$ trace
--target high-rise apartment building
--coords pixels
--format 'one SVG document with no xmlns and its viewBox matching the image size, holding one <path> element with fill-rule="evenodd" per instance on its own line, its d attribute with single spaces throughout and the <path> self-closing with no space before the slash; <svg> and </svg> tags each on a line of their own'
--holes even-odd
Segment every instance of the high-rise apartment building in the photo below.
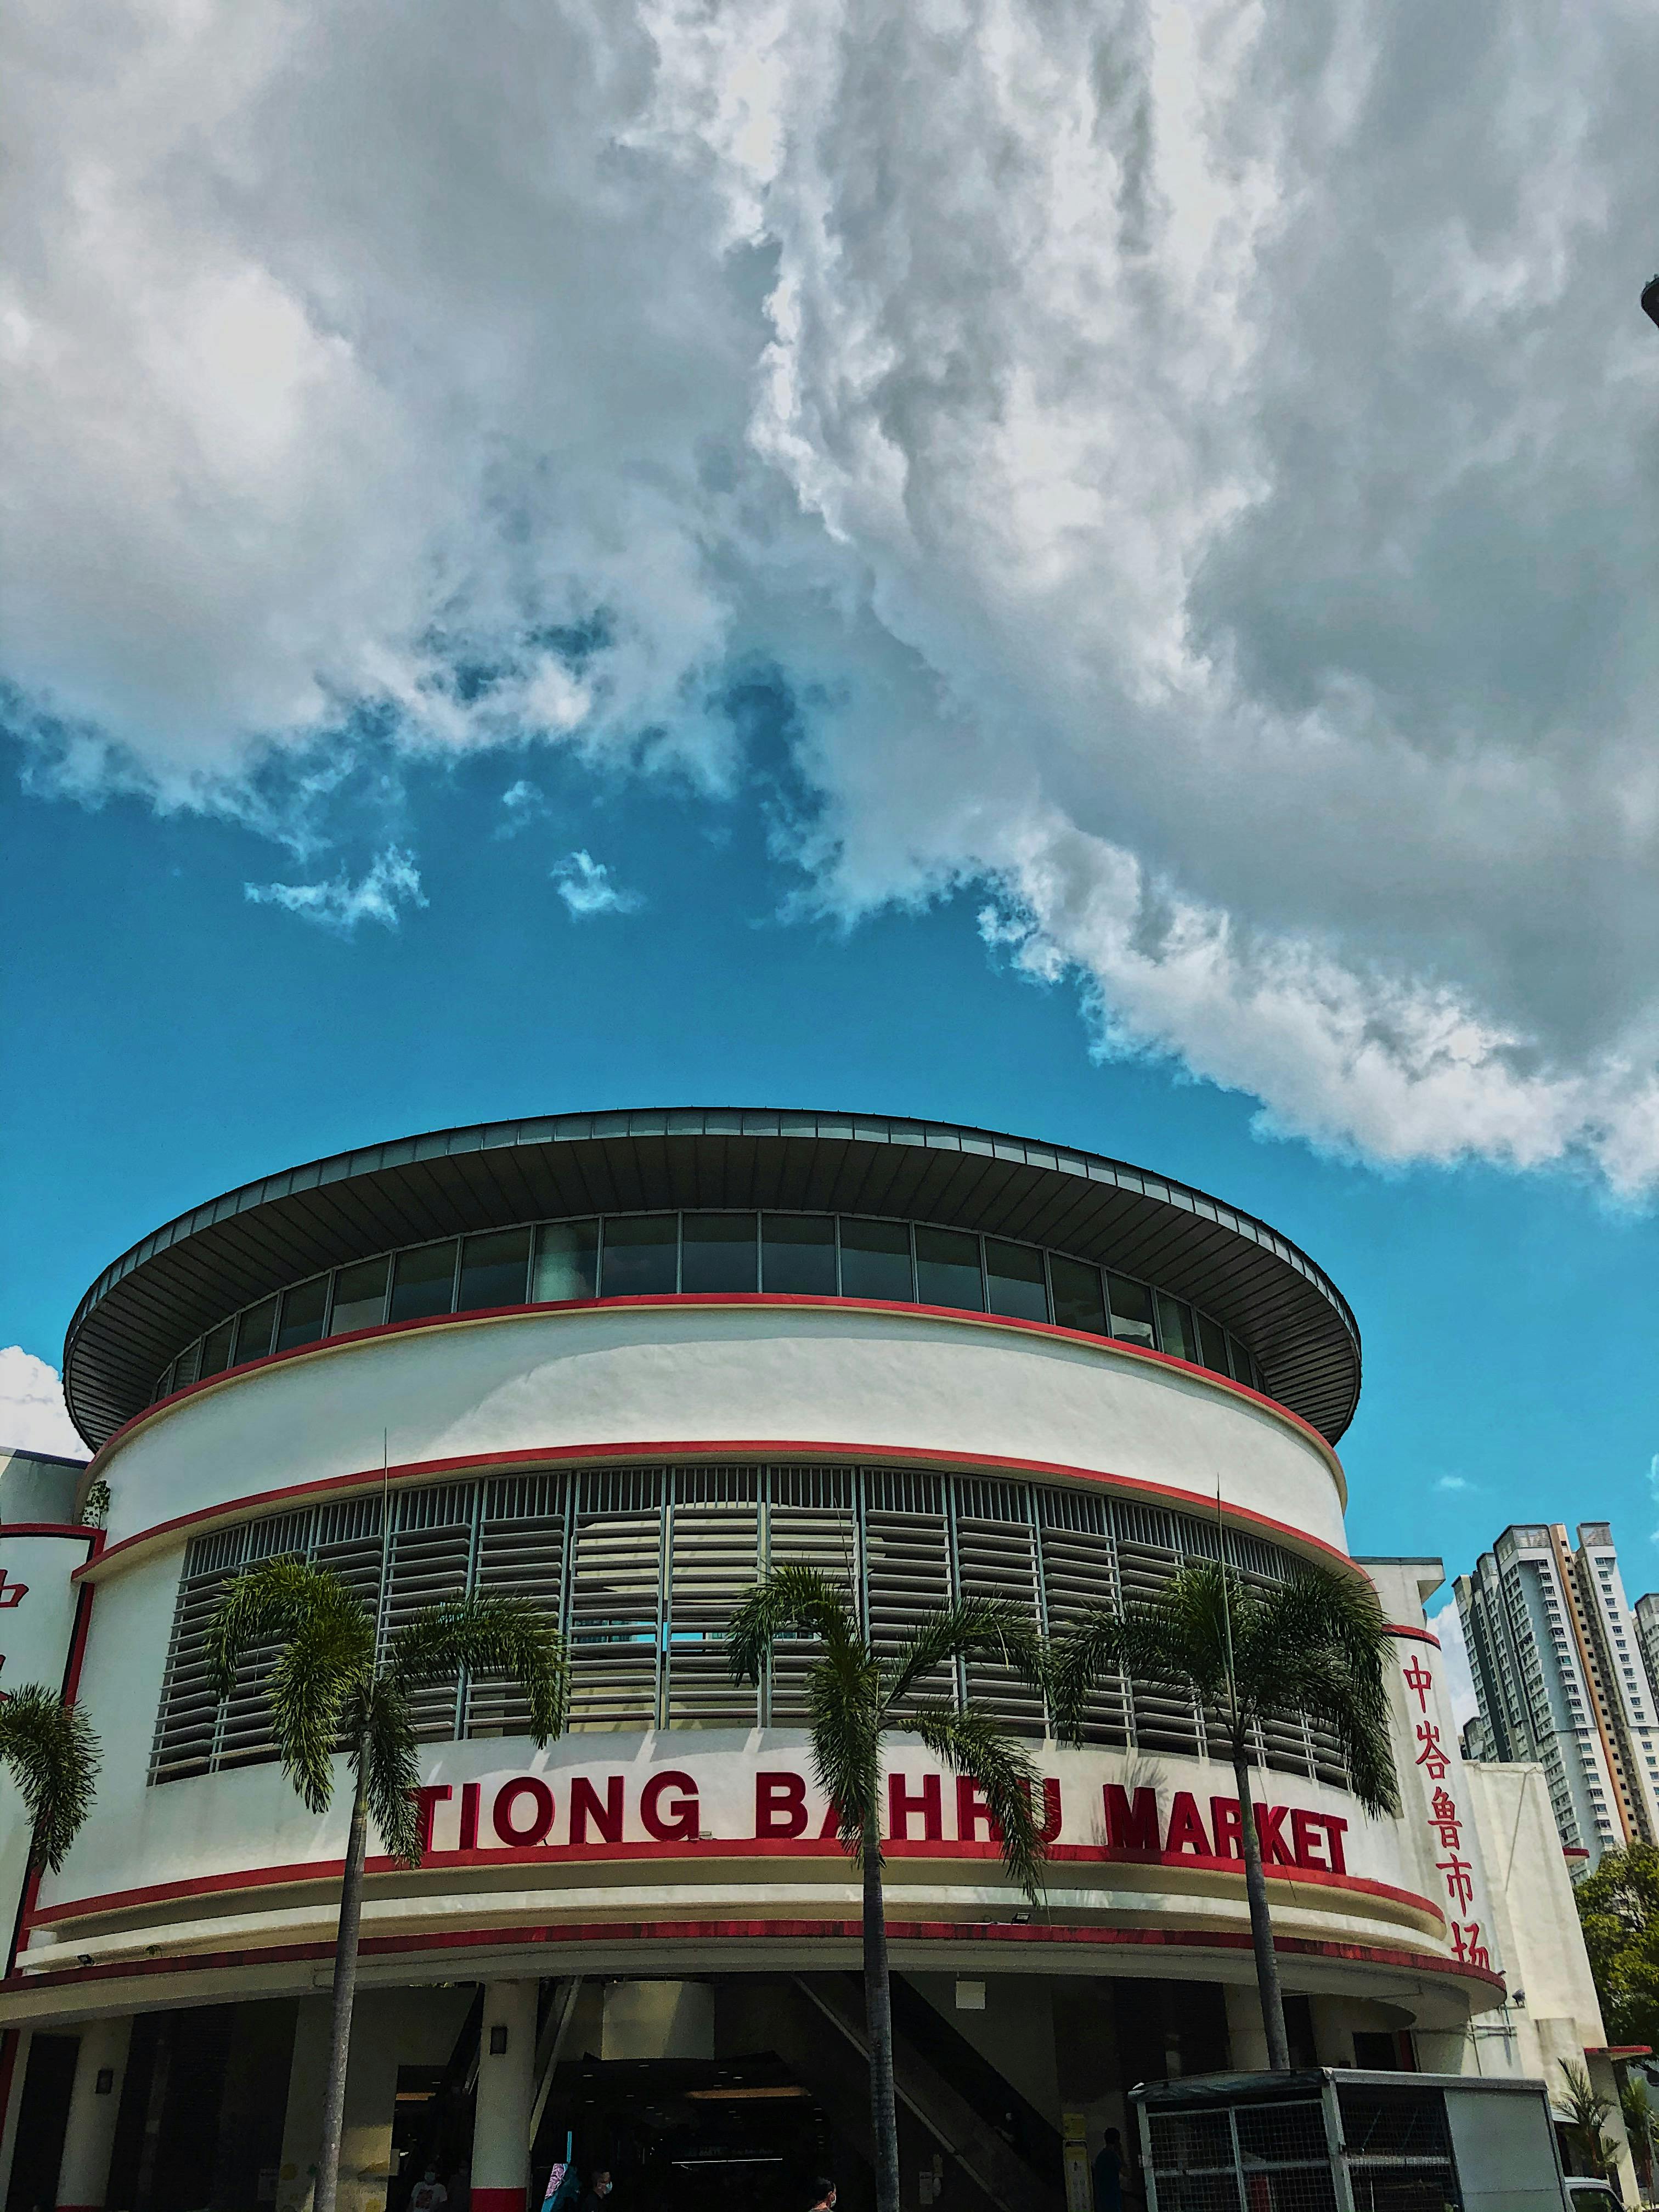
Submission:
<svg viewBox="0 0 1659 2212">
<path fill-rule="evenodd" d="M 1607 1849 L 1659 1839 L 1659 1667 L 1649 1652 L 1659 1653 L 1659 1596 L 1644 1598 L 1634 1610 L 1626 1600 L 1608 1525 L 1580 1523 L 1575 1550 L 1563 1525 L 1511 1525 L 1455 1588 L 1480 1709 L 1479 1747 L 1490 1759 L 1538 1760 L 1545 1770 L 1558 1829 L 1566 1849 L 1585 1852 L 1592 1866 Z M 1647 1608 L 1646 1634 L 1638 1613 Z"/>
</svg>

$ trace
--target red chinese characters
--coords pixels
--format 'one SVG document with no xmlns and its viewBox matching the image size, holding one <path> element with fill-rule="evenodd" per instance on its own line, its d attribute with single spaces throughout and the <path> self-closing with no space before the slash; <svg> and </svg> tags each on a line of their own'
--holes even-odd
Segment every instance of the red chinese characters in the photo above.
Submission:
<svg viewBox="0 0 1659 2212">
<path fill-rule="evenodd" d="M 1457 1802 L 1443 1784 L 1451 1763 L 1437 1723 L 1428 1718 L 1428 1697 L 1434 1686 L 1432 1673 L 1416 1652 L 1402 1669 L 1402 1679 L 1418 1703 L 1420 1715 L 1413 1731 L 1419 1748 L 1414 1763 L 1433 1786 L 1426 1820 L 1445 1856 L 1436 1861 L 1436 1867 L 1444 1878 L 1447 1896 L 1457 1911 L 1466 1911 L 1474 1900 L 1473 1863 L 1461 1850 L 1462 1823 Z M 1490 1969 L 1490 1948 L 1480 1942 L 1481 1923 L 1451 1921 L 1448 1929 L 1456 1958 L 1462 1962 Z"/>
</svg>

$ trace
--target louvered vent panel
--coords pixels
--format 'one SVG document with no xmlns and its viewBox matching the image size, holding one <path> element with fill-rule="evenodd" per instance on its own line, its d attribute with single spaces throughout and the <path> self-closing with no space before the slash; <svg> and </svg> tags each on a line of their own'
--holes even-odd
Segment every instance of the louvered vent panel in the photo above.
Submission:
<svg viewBox="0 0 1659 2212">
<path fill-rule="evenodd" d="M 671 1522 L 671 1612 L 665 1644 L 667 1723 L 672 1727 L 750 1727 L 758 1717 L 756 1692 L 731 1684 L 726 1657 L 725 1632 L 735 1603 L 756 1582 L 758 1562 L 759 1484 L 757 1469 L 682 1469 L 676 1476 Z"/>
<path fill-rule="evenodd" d="M 239 1667 L 235 1688 L 219 1714 L 215 1765 L 221 1769 L 267 1761 L 275 1756 L 265 1688 L 276 1646 L 256 1647 Z M 271 1560 L 308 1556 L 316 1510 L 307 1509 L 252 1523 L 240 1532 L 245 1539 L 240 1565 L 244 1569 Z"/>
<path fill-rule="evenodd" d="M 870 1638 L 877 1655 L 888 1661 L 913 1637 L 928 1614 L 951 1603 L 952 1596 L 948 1534 L 940 1478 L 918 1471 L 881 1469 L 867 1474 L 865 1540 Z M 913 1686 L 911 1699 L 924 1701 L 951 1698 L 955 1693 L 954 1668 L 948 1665 L 932 1670 Z"/>
<path fill-rule="evenodd" d="M 176 1604 L 150 1771 L 152 1782 L 168 1781 L 208 1771 L 212 1762 L 217 1734 L 218 1705 L 207 1686 L 203 1644 L 209 1619 L 238 1567 L 247 1530 L 240 1526 L 195 1540 L 186 1549 Z"/>
<path fill-rule="evenodd" d="M 1160 1509 L 1120 1503 L 1114 1504 L 1120 1589 L 1124 1605 L 1151 1601 L 1182 1564 L 1177 1517 Z M 1181 1690 L 1136 1681 L 1132 1686 L 1133 1739 L 1143 1749 L 1185 1756 L 1202 1756 L 1205 1739 L 1194 1699 Z"/>
<path fill-rule="evenodd" d="M 572 1547 L 568 1626 L 572 1668 L 571 1727 L 580 1731 L 647 1729 L 657 1724 L 660 1608 L 663 1482 L 661 1470 L 605 1469 L 584 1474 Z"/>
<path fill-rule="evenodd" d="M 847 1592 L 856 1614 L 861 1612 L 861 1577 L 859 1566 L 854 1469 L 833 1468 L 776 1468 L 770 1471 L 770 1502 L 767 1509 L 768 1565 L 811 1565 Z M 777 1726 L 804 1726 L 808 1717 L 802 1680 L 818 1648 L 811 1638 L 782 1640 L 774 1646 L 769 1681 L 769 1718 Z"/>
<path fill-rule="evenodd" d="M 561 1475 L 499 1477 L 487 1483 L 478 1538 L 477 1586 L 480 1591 L 529 1601 L 559 1621 L 563 1619 L 563 1570 L 568 1477 Z M 528 1703 L 516 1686 L 501 1680 L 473 1680 L 467 1689 L 467 1734 L 477 1738 L 527 1734 L 531 1722 Z"/>
<path fill-rule="evenodd" d="M 1023 1485 L 975 1480 L 957 1485 L 957 1561 L 959 1597 L 1006 1601 L 1016 1606 L 1036 1624 L 1039 1614 L 1037 1561 L 1027 1491 Z M 963 1669 L 967 1694 L 1021 1734 L 1042 1737 L 1046 1719 L 1042 1693 L 1011 1668 L 970 1657 Z"/>
<path fill-rule="evenodd" d="M 467 1483 L 437 1486 L 404 1493 L 396 1500 L 388 1561 L 387 1586 L 381 1610 L 381 1650 L 424 1608 L 465 1594 L 471 1574 L 474 1522 L 479 1502 L 479 1486 Z M 415 1734 L 418 1741 L 450 1741 L 456 1734 L 459 1677 L 453 1674 L 411 1692 L 410 1706 Z"/>
<path fill-rule="evenodd" d="M 1098 1497 L 1067 1491 L 1040 1490 L 1036 1495 L 1048 1633 L 1058 1638 L 1088 1610 L 1100 1605 L 1121 1608 L 1115 1547 L 1107 1503 Z M 1121 1747 L 1128 1743 L 1127 1684 L 1119 1677 L 1098 1683 L 1085 1709 L 1083 1731 L 1085 1741 Z"/>
</svg>

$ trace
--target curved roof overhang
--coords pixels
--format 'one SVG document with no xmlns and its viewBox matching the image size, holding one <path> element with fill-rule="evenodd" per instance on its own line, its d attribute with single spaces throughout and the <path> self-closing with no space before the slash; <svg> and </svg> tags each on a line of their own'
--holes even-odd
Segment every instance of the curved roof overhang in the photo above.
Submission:
<svg viewBox="0 0 1659 2212">
<path fill-rule="evenodd" d="M 63 1370 L 70 1412 L 81 1433 L 95 1449 L 149 1401 L 157 1377 L 182 1348 L 236 1309 L 318 1271 L 401 1245 L 525 1221 L 602 1212 L 684 1208 L 773 1209 L 903 1217 L 1020 1239 L 1111 1265 L 1193 1300 L 1249 1344 L 1274 1395 L 1335 1443 L 1352 1417 L 1361 1380 L 1359 1333 L 1346 1302 L 1316 1263 L 1267 1225 L 1197 1190 L 1117 1160 L 963 1127 L 876 1116 L 750 1109 L 684 1109 L 567 1115 L 428 1133 L 309 1163 L 223 1194 L 155 1231 L 105 1270 L 82 1299 L 67 1333 Z"/>
</svg>

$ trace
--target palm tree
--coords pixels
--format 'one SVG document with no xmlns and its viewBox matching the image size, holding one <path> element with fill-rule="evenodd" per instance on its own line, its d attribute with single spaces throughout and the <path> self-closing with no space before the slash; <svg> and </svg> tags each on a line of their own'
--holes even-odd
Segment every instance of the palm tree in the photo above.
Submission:
<svg viewBox="0 0 1659 2212">
<path fill-rule="evenodd" d="M 1030 1616 L 1005 1601 L 964 1601 L 931 1613 L 896 1654 L 878 1656 L 860 1629 L 848 1591 L 815 1568 L 790 1565 L 773 1570 L 740 1601 L 727 1627 L 728 1661 L 734 1683 L 759 1685 L 775 1643 L 799 1634 L 816 1638 L 823 1649 L 805 1671 L 805 1689 L 816 1778 L 836 1811 L 840 1844 L 861 1865 L 864 1970 L 878 2212 L 898 2212 L 900 2199 L 890 1979 L 884 1917 L 881 1809 L 884 1740 L 892 1734 L 914 1734 L 952 1771 L 978 1784 L 993 1819 L 1005 1866 L 1035 1908 L 1040 1900 L 1043 1844 L 1032 1809 L 1037 1772 L 1025 1750 L 985 1706 L 925 1694 L 939 1669 L 961 1656 L 976 1656 L 1008 1668 L 1040 1687 L 1044 1673 L 1042 1647 Z"/>
<path fill-rule="evenodd" d="M 1620 2087 L 1620 2105 L 1627 2139 L 1644 2195 L 1652 2193 L 1655 2143 L 1659 2138 L 1659 2117 L 1644 2081 L 1635 2075 L 1627 2074 Z"/>
<path fill-rule="evenodd" d="M 530 1701 L 531 1735 L 539 1747 L 563 1729 L 568 1701 L 563 1642 L 552 1621 L 526 1601 L 489 1595 L 463 1596 L 422 1609 L 391 1638 L 377 1662 L 376 1615 L 337 1576 L 298 1559 L 270 1560 L 234 1577 L 208 1625 L 206 1648 L 210 1683 L 222 1699 L 232 1693 L 240 1662 L 263 1647 L 282 1646 L 264 1685 L 274 1738 L 283 1770 L 312 1813 L 326 1811 L 333 1792 L 333 1754 L 344 1751 L 354 1784 L 336 1942 L 331 2044 L 313 2212 L 334 2212 L 369 1816 L 390 1854 L 410 1868 L 420 1863 L 423 1845 L 412 1791 L 420 1780 L 410 1697 L 415 1690 L 465 1672 L 516 1680 Z"/>
<path fill-rule="evenodd" d="M 99 1743 L 83 1711 L 41 1685 L 27 1685 L 0 1699 L 0 1762 L 9 1770 L 23 1799 L 33 1827 L 32 1863 L 58 1872 L 91 1806 L 100 1760 Z"/>
<path fill-rule="evenodd" d="M 1351 1790 L 1366 1812 L 1393 1814 L 1400 1803 L 1390 1747 L 1383 1667 L 1388 1644 L 1381 1609 L 1370 1586 L 1309 1565 L 1297 1569 L 1286 1581 L 1261 1589 L 1213 1561 L 1192 1560 L 1151 1601 L 1116 1612 L 1092 1608 L 1060 1640 L 1053 1661 L 1053 1703 L 1057 1735 L 1080 1741 L 1085 1701 L 1097 1679 L 1107 1674 L 1188 1690 L 1218 1722 L 1229 1742 L 1241 1817 L 1241 1841 L 1256 1971 L 1270 2069 L 1288 2069 L 1290 2055 L 1250 1781 L 1253 1734 L 1271 1716 L 1300 1712 L 1331 1729 L 1346 1763 Z"/>
<path fill-rule="evenodd" d="M 1602 2125 L 1614 2110 L 1613 2101 L 1595 2090 L 1585 2064 L 1563 2059 L 1559 2063 L 1566 2084 L 1565 2100 L 1568 2114 L 1567 2129 L 1577 2148 L 1588 2160 L 1592 2176 L 1608 2179 L 1616 2160 L 1616 2145 L 1602 2132 Z"/>
</svg>

